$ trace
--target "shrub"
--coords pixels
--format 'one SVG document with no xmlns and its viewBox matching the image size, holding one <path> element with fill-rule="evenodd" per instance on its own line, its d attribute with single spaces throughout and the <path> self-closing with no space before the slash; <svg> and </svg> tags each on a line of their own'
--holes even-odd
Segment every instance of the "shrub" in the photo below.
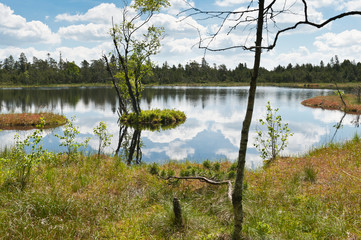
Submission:
<svg viewBox="0 0 361 240">
<path fill-rule="evenodd" d="M 110 138 L 114 135 L 108 133 L 106 124 L 102 121 L 93 129 L 94 134 L 98 136 L 99 140 L 98 155 L 99 158 L 101 151 L 111 144 Z"/>
<path fill-rule="evenodd" d="M 8 155 L 0 159 L 0 165 L 2 165 L 2 170 L 5 174 L 5 178 L 4 180 L 6 184 L 15 185 L 21 190 L 25 188 L 29 180 L 32 168 L 36 164 L 41 160 L 45 152 L 40 144 L 42 140 L 42 134 L 45 123 L 43 119 L 42 119 L 40 124 L 36 127 L 41 128 L 34 131 L 32 135 L 27 136 L 22 142 L 18 134 L 15 135 L 16 142 L 14 147 L 13 147 Z M 30 147 L 29 153 L 26 152 L 26 148 Z"/>
<path fill-rule="evenodd" d="M 75 117 L 72 117 L 72 119 L 68 121 L 63 131 L 63 136 L 56 134 L 54 135 L 57 137 L 62 141 L 60 145 L 61 146 L 65 146 L 67 149 L 67 160 L 74 159 L 79 153 L 79 148 L 82 147 L 87 147 L 88 143 L 90 139 L 88 138 L 82 143 L 77 142 L 75 139 L 79 133 L 78 127 L 74 125 Z"/>
<path fill-rule="evenodd" d="M 283 125 L 281 116 L 277 114 L 278 108 L 272 109 L 268 100 L 267 109 L 267 114 L 265 120 L 258 119 L 262 126 L 266 126 L 266 131 L 261 130 L 257 131 L 257 135 L 254 146 L 255 146 L 257 150 L 261 152 L 261 156 L 264 160 L 269 159 L 274 160 L 282 150 L 284 150 L 287 146 L 288 137 L 292 136 L 294 134 L 291 133 L 287 123 Z"/>
</svg>

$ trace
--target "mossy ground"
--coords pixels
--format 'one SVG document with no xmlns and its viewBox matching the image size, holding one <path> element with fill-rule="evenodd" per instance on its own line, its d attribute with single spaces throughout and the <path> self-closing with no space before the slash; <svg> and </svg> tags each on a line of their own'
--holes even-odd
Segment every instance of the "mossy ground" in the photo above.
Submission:
<svg viewBox="0 0 361 240">
<path fill-rule="evenodd" d="M 36 128 L 41 123 L 41 119 L 43 119 L 45 123 L 45 128 L 48 128 L 60 126 L 66 124 L 67 120 L 64 116 L 58 114 L 50 113 L 11 113 L 7 114 L 0 114 L 0 129 L 8 129 L 6 130 L 15 129 L 29 129 Z"/>
<path fill-rule="evenodd" d="M 22 192 L 4 185 L 0 190 L 0 239 L 185 239 L 229 239 L 232 227 L 232 206 L 227 197 L 227 186 L 215 186 L 197 181 L 185 181 L 171 182 L 160 179 L 155 173 L 164 174 L 188 175 L 196 172 L 215 177 L 230 177 L 234 166 L 229 162 L 199 164 L 188 162 L 181 163 L 171 162 L 155 167 L 151 165 L 127 166 L 120 158 L 105 156 L 80 156 L 72 162 L 66 162 L 66 155 L 53 155 L 37 165 L 33 169 L 29 184 Z M 244 212 L 244 236 L 249 239 L 361 239 L 361 151 L 361 140 L 356 136 L 354 140 L 341 144 L 333 144 L 313 150 L 301 157 L 279 158 L 265 167 L 255 171 L 247 171 L 245 179 Z M 173 197 L 179 197 L 183 211 L 184 227 L 179 227 L 173 223 L 172 201 Z M 0 173 L 0 181 L 2 185 L 4 171 Z"/>
</svg>

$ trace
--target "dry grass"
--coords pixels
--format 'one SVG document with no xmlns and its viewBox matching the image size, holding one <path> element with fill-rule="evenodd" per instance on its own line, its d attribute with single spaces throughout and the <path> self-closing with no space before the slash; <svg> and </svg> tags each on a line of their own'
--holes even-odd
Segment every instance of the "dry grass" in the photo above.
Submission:
<svg viewBox="0 0 361 240">
<path fill-rule="evenodd" d="M 31 129 L 35 128 L 41 123 L 41 119 L 44 119 L 45 123 L 45 128 L 48 128 L 60 126 L 65 124 L 67 120 L 64 116 L 52 113 L 11 113 L 9 114 L 0 114 L 0 129 L 4 129 L 8 130 L 15 129 Z"/>
<path fill-rule="evenodd" d="M 359 239 L 361 235 L 361 206 L 360 202 L 361 196 L 361 151 L 361 141 L 357 139 L 341 145 L 334 144 L 312 151 L 303 157 L 294 157 L 280 158 L 273 162 L 268 167 L 256 172 L 247 172 L 246 181 L 251 185 L 247 201 L 246 212 L 256 215 L 263 211 L 262 215 L 257 221 L 266 221 L 269 225 L 277 239 Z M 252 226 L 254 216 L 245 219 Z M 259 208 L 255 214 L 254 207 L 247 204 L 256 204 Z"/>
<path fill-rule="evenodd" d="M 331 96 L 318 96 L 302 101 L 301 104 L 302 104 L 309 107 L 315 107 L 325 109 L 336 110 L 340 110 L 344 111 L 345 109 L 344 105 L 341 100 L 339 96 L 333 95 L 329 95 Z M 346 112 L 349 113 L 361 114 L 361 104 L 357 103 L 356 96 L 349 94 L 348 94 L 343 97 L 346 103 Z"/>
</svg>

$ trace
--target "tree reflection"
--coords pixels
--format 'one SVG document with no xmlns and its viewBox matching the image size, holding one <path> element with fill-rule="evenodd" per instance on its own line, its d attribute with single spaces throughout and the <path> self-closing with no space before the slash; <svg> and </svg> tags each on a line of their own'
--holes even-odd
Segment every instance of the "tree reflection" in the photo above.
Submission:
<svg viewBox="0 0 361 240">
<path fill-rule="evenodd" d="M 120 121 L 118 122 L 119 126 L 119 139 L 117 148 L 115 151 L 115 155 L 121 156 L 122 158 L 128 165 L 133 164 L 140 164 L 142 159 L 142 152 L 141 148 L 143 147 L 143 143 L 141 137 L 142 130 L 147 131 L 159 131 L 173 129 L 185 122 L 185 120 L 182 121 L 174 122 L 165 124 L 157 123 L 141 124 L 137 123 L 136 125 L 128 125 Z"/>
<path fill-rule="evenodd" d="M 123 158 L 129 166 L 131 163 L 140 164 L 142 159 L 142 153 L 141 149 L 142 145 L 141 136 L 141 128 L 134 128 L 126 126 L 122 124 L 120 124 L 119 136 L 119 140 L 117 148 L 115 152 L 115 155 L 119 155 L 123 157 Z"/>
<path fill-rule="evenodd" d="M 343 124 L 342 126 L 342 123 L 346 115 L 346 113 L 345 111 L 343 115 L 340 120 L 340 121 L 333 126 L 335 129 L 334 135 L 333 136 L 331 140 L 332 143 L 339 129 L 342 128 Z"/>
<path fill-rule="evenodd" d="M 355 118 L 351 121 L 352 125 L 353 125 L 358 128 L 360 125 L 360 115 L 355 115 Z"/>
<path fill-rule="evenodd" d="M 340 120 L 340 121 L 333 126 L 335 129 L 335 131 L 331 140 L 332 143 L 339 129 L 342 128 L 343 125 L 342 124 L 345 117 L 347 113 L 345 111 L 343 115 Z M 360 125 L 360 115 L 355 115 L 355 117 L 351 122 L 351 124 L 355 126 L 357 129 Z"/>
</svg>

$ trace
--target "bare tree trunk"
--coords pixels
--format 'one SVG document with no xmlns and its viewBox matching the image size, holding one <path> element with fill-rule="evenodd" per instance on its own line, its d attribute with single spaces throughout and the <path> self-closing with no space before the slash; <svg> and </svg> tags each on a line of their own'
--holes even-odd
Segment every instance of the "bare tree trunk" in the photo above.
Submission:
<svg viewBox="0 0 361 240">
<path fill-rule="evenodd" d="M 249 131 L 251 123 L 253 112 L 255 97 L 257 82 L 258 74 L 260 63 L 262 48 L 261 50 L 262 42 L 263 24 L 264 0 L 259 0 L 259 4 L 257 26 L 256 45 L 254 63 L 253 71 L 250 86 L 249 92 L 247 109 L 242 129 L 240 145 L 237 168 L 237 172 L 236 177 L 234 188 L 232 196 L 232 200 L 234 215 L 234 227 L 232 237 L 233 240 L 241 239 L 242 235 L 243 213 L 242 194 L 243 196 L 243 184 L 246 156 L 247 147 Z"/>
<path fill-rule="evenodd" d="M 174 223 L 178 226 L 182 226 L 183 224 L 183 222 L 182 215 L 180 202 L 178 198 L 174 197 L 173 200 L 173 207 L 174 217 L 175 215 Z"/>
<path fill-rule="evenodd" d="M 124 114 L 128 114 L 128 112 L 125 99 L 122 97 L 118 84 L 116 82 L 116 78 L 115 80 L 114 75 L 111 69 L 107 58 L 105 54 L 103 57 L 106 63 L 107 70 L 111 76 L 113 85 L 116 91 L 119 101 L 119 109 L 121 114 L 126 113 Z"/>
</svg>

